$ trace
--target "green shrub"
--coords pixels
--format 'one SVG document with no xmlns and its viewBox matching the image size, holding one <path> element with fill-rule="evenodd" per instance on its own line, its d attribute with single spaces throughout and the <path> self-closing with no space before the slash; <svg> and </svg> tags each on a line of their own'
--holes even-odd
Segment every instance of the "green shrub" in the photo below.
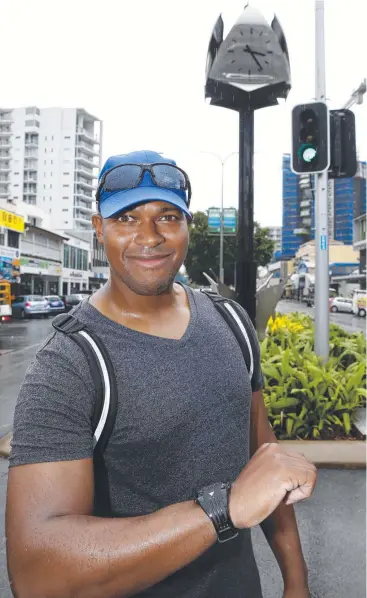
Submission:
<svg viewBox="0 0 367 598">
<path fill-rule="evenodd" d="M 352 436 L 356 432 L 353 426 L 355 409 L 366 404 L 366 361 L 366 342 L 362 334 L 349 334 L 335 324 L 330 327 L 330 358 L 327 364 L 322 364 L 314 352 L 314 327 L 312 319 L 302 314 L 292 314 L 286 317 L 281 315 L 269 321 L 267 337 L 261 344 L 261 354 L 262 366 L 265 379 L 265 402 L 268 409 L 269 418 L 278 439 L 319 439 Z"/>
</svg>

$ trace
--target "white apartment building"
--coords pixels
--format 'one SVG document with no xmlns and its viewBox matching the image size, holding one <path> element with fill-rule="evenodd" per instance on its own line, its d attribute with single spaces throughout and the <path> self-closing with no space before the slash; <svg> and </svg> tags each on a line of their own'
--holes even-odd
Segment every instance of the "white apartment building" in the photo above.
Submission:
<svg viewBox="0 0 367 598">
<path fill-rule="evenodd" d="M 40 208 L 49 218 L 50 228 L 55 231 L 90 231 L 98 173 L 101 165 L 101 151 L 102 125 L 101 121 L 81 108 L 48 108 L 27 107 L 11 109 L 0 109 L 0 198 L 13 200 L 15 205 L 22 202 Z"/>
<path fill-rule="evenodd" d="M 282 227 L 267 227 L 269 231 L 269 237 L 274 241 L 275 245 L 274 251 L 281 251 L 282 247 Z"/>
</svg>

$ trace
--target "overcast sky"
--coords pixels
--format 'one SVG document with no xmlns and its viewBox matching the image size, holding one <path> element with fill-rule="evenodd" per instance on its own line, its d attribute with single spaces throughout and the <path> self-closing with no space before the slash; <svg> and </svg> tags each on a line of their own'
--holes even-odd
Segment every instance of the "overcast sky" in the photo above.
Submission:
<svg viewBox="0 0 367 598">
<path fill-rule="evenodd" d="M 240 14 L 245 3 L 234 0 L 102 0 L 0 0 L 1 107 L 15 107 L 29 105 L 46 106 L 83 107 L 104 121 L 103 157 L 139 149 L 152 149 L 175 158 L 188 171 L 193 187 L 193 210 L 220 205 L 220 165 L 216 158 L 200 152 L 209 151 L 225 156 L 238 149 L 238 116 L 234 112 L 207 105 L 204 100 L 204 75 L 208 42 L 214 23 L 222 10 L 226 26 Z M 257 112 L 255 118 L 255 217 L 264 225 L 280 225 L 282 220 L 281 153 L 290 151 L 290 113 L 293 105 L 312 100 L 315 94 L 314 57 L 314 0 L 275 0 L 249 3 L 264 9 L 275 11 L 285 32 L 291 60 L 292 90 L 285 104 Z M 330 108 L 340 108 L 366 75 L 366 40 L 367 3 L 360 0 L 325 0 L 325 16 L 327 93 Z M 234 155 L 225 166 L 225 206 L 236 206 L 238 194 L 238 158 Z M 358 148 L 362 159 L 367 159 L 367 97 L 365 104 L 353 108 L 356 115 Z"/>
</svg>

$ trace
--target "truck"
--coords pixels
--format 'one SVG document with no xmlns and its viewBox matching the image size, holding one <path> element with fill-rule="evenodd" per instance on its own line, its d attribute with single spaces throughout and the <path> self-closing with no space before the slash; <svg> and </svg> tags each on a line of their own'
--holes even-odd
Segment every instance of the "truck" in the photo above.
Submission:
<svg viewBox="0 0 367 598">
<path fill-rule="evenodd" d="M 367 307 L 367 291 L 358 289 L 359 290 L 354 290 L 353 295 L 353 314 L 362 317 L 366 317 Z"/>
<path fill-rule="evenodd" d="M 0 323 L 5 322 L 10 320 L 12 316 L 12 308 L 11 306 L 12 302 L 11 285 L 8 281 L 0 280 Z"/>
</svg>

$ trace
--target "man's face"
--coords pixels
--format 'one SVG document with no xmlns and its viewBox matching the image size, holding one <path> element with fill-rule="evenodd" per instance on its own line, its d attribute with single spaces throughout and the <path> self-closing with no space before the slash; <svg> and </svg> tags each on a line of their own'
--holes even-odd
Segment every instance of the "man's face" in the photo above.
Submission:
<svg viewBox="0 0 367 598">
<path fill-rule="evenodd" d="M 160 294 L 169 288 L 186 257 L 189 239 L 187 221 L 185 215 L 177 208 L 165 202 L 151 201 L 121 213 L 112 218 L 104 219 L 99 215 L 93 216 L 93 222 L 99 242 L 103 244 L 112 273 L 116 276 L 130 289 L 136 294 L 151 296 Z"/>
</svg>

